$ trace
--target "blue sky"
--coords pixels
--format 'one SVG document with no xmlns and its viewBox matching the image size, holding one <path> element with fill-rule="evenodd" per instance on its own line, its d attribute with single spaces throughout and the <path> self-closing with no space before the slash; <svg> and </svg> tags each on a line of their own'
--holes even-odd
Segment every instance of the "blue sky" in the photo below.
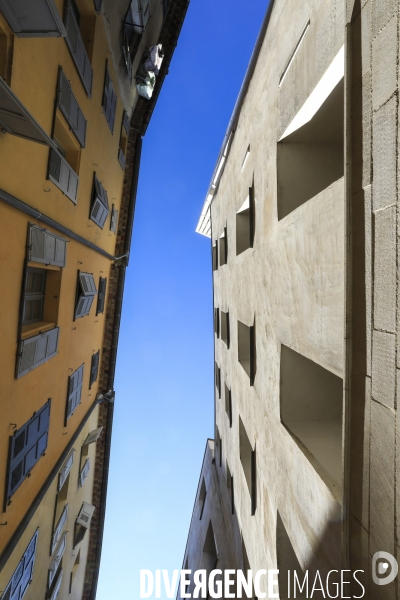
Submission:
<svg viewBox="0 0 400 600">
<path fill-rule="evenodd" d="M 177 569 L 181 566 L 206 440 L 213 435 L 213 345 L 211 265 L 209 240 L 194 232 L 223 138 L 269 0 L 192 0 L 173 60 L 144 141 L 130 262 L 126 283 L 116 379 L 116 400 L 104 541 L 97 600 L 139 599 L 139 569 Z"/>
</svg>

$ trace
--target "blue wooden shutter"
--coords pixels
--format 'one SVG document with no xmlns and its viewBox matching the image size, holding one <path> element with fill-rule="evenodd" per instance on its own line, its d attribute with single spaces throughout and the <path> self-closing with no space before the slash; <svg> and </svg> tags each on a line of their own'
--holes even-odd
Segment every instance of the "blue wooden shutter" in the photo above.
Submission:
<svg viewBox="0 0 400 600">
<path fill-rule="evenodd" d="M 66 417 L 65 421 L 67 421 L 81 401 L 82 387 L 83 376 L 84 368 L 84 363 L 69 377 L 68 384 L 67 404 L 66 411 Z"/>
<path fill-rule="evenodd" d="M 58 350 L 59 326 L 49 331 L 44 332 L 27 339 L 21 340 L 19 346 L 17 355 L 16 374 L 17 379 L 25 375 L 32 370 L 44 363 L 57 354 Z"/>
<path fill-rule="evenodd" d="M 107 63 L 106 64 L 105 79 L 104 84 L 102 106 L 105 117 L 110 129 L 111 133 L 113 133 L 117 100 L 113 84 L 109 74 Z"/>
<path fill-rule="evenodd" d="M 76 204 L 79 179 L 77 175 L 65 159 L 61 155 L 60 153 L 53 148 L 50 147 L 48 173 L 48 179 L 54 183 L 70 200 Z"/>
<path fill-rule="evenodd" d="M 9 470 L 8 468 L 6 501 L 8 501 L 18 488 L 46 450 L 48 441 L 48 434 L 50 418 L 50 401 L 48 401 L 31 419 L 15 432 L 10 441 Z"/>
<path fill-rule="evenodd" d="M 99 285 L 98 298 L 96 311 L 96 315 L 103 313 L 104 311 L 106 292 L 107 278 L 104 278 L 100 277 Z"/>
<path fill-rule="evenodd" d="M 82 317 L 89 314 L 94 298 L 97 293 L 97 291 L 94 280 L 93 275 L 88 273 L 79 272 L 78 278 L 78 282 L 77 301 L 75 313 L 75 319 Z"/>
<path fill-rule="evenodd" d="M 22 600 L 25 595 L 29 585 L 31 583 L 33 576 L 33 572 L 37 548 L 38 531 L 37 529 L 22 557 L 19 563 L 1 597 L 1 600 Z"/>
<path fill-rule="evenodd" d="M 66 39 L 68 46 L 84 87 L 88 96 L 91 97 L 93 76 L 93 71 L 82 38 L 81 33 L 72 8 L 70 0 L 66 0 L 64 15 L 64 22 L 67 34 Z"/>
<path fill-rule="evenodd" d="M 37 262 L 61 267 L 65 267 L 66 261 L 66 253 L 67 241 L 47 230 L 36 225 L 30 224 L 29 227 L 29 236 L 28 257 L 29 261 Z"/>
<path fill-rule="evenodd" d="M 4 15 L 14 33 L 19 37 L 56 37 L 65 36 L 66 32 L 60 15 L 54 0 L 15 0 L 0 0 L 0 10 Z"/>
<path fill-rule="evenodd" d="M 85 147 L 86 131 L 87 122 L 72 91 L 71 86 L 61 67 L 59 71 L 58 87 L 57 100 L 57 104 L 68 123 L 75 136 L 82 147 Z"/>
<path fill-rule="evenodd" d="M 106 191 L 100 182 L 94 174 L 92 196 L 92 205 L 90 215 L 90 219 L 96 223 L 102 229 L 108 216 L 109 212 L 108 196 Z"/>
</svg>

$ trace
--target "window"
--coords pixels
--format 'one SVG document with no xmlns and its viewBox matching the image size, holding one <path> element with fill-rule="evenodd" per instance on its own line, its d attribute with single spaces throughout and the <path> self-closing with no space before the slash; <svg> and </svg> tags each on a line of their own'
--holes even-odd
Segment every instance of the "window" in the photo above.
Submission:
<svg viewBox="0 0 400 600">
<path fill-rule="evenodd" d="M 56 525 L 54 529 L 51 544 L 51 554 L 52 556 L 62 536 L 62 533 L 68 517 L 68 504 L 64 504 L 64 495 L 69 490 L 64 486 L 57 498 L 56 511 L 56 520 L 55 518 Z M 60 507 L 61 509 L 61 513 L 59 513 Z"/>
<path fill-rule="evenodd" d="M 101 427 L 94 430 L 90 432 L 84 442 L 83 446 L 87 446 L 97 441 L 102 433 L 103 428 L 101 425 Z"/>
<path fill-rule="evenodd" d="M 314 92 L 319 93 L 319 83 L 279 142 L 277 150 L 278 219 L 282 219 L 294 210 L 344 176 L 344 79 L 342 78 L 312 117 L 309 117 L 309 107 L 314 101 Z M 308 116 L 301 117 L 305 109 Z"/>
<path fill-rule="evenodd" d="M 255 448 L 253 449 L 241 418 L 239 416 L 239 438 L 240 458 L 248 489 L 251 499 L 251 514 L 254 515 L 256 508 L 256 452 Z"/>
<path fill-rule="evenodd" d="M 91 53 L 93 47 L 95 18 L 94 15 L 81 15 L 76 4 L 73 0 L 66 0 L 64 12 L 64 22 L 67 35 L 65 39 L 87 95 L 91 98 L 92 89 L 93 73 L 88 52 Z M 84 40 L 86 40 L 86 47 L 84 41 Z"/>
<path fill-rule="evenodd" d="M 1 596 L 2 600 L 22 599 L 25 595 L 29 586 L 32 581 L 37 547 L 38 533 L 37 529 L 34 535 L 28 545 L 20 561 L 9 582 Z"/>
<path fill-rule="evenodd" d="M 108 67 L 108 63 L 106 63 L 105 77 L 103 95 L 102 106 L 105 117 L 111 132 L 113 133 L 115 117 L 116 106 L 117 102 L 117 97 L 114 88 L 113 83 L 110 77 Z"/>
<path fill-rule="evenodd" d="M 123 25 L 124 25 L 123 34 L 123 52 L 128 75 L 131 82 L 132 80 L 132 64 L 137 52 L 144 31 L 150 17 L 150 0 L 132 0 L 128 9 Z"/>
<path fill-rule="evenodd" d="M 219 455 L 219 465 L 221 468 L 222 464 L 222 441 L 218 427 L 216 425 L 216 448 L 218 449 Z"/>
<path fill-rule="evenodd" d="M 59 37 L 63 35 L 65 31 L 60 15 L 54 0 L 36 0 L 34 4 L 25 0 L 0 0 L 0 9 L 15 34 L 22 37 Z"/>
<path fill-rule="evenodd" d="M 216 242 L 212 247 L 212 257 L 213 271 L 219 270 L 218 269 L 218 242 Z"/>
<path fill-rule="evenodd" d="M 18 379 L 28 373 L 32 370 L 43 364 L 56 355 L 58 351 L 59 327 L 55 327 L 47 331 L 45 329 L 40 333 L 26 339 L 21 340 L 18 347 L 15 377 Z"/>
<path fill-rule="evenodd" d="M 340 492 L 342 483 L 342 412 L 343 380 L 320 365 L 282 344 L 281 349 L 280 386 L 280 407 L 281 421 L 295 441 L 330 489 L 334 492 Z"/>
<path fill-rule="evenodd" d="M 86 502 L 83 502 L 82 506 L 76 519 L 75 526 L 74 547 L 81 542 L 90 526 L 91 519 L 93 515 L 96 507 Z"/>
<path fill-rule="evenodd" d="M 0 17 L 0 75 L 9 85 L 11 81 L 11 72 L 13 53 L 13 45 L 14 37 L 10 29 L 1 14 Z"/>
<path fill-rule="evenodd" d="M 219 323 L 219 308 L 215 308 L 214 311 L 214 332 L 217 336 L 218 339 L 219 337 L 219 332 L 220 328 Z"/>
<path fill-rule="evenodd" d="M 199 504 L 199 518 L 201 521 L 203 514 L 206 497 L 207 492 L 206 489 L 204 477 L 203 476 L 202 483 L 200 488 L 198 504 Z"/>
<path fill-rule="evenodd" d="M 94 298 L 97 293 L 97 291 L 94 280 L 93 275 L 89 273 L 78 272 L 78 280 L 76 297 L 75 312 L 74 319 L 80 318 L 89 314 Z"/>
<path fill-rule="evenodd" d="M 92 201 L 90 215 L 90 219 L 98 225 L 102 229 L 108 216 L 109 212 L 108 196 L 106 191 L 94 173 L 92 192 Z"/>
<path fill-rule="evenodd" d="M 74 460 L 74 455 L 75 451 L 73 448 L 69 454 L 60 471 L 58 480 L 58 484 L 57 488 L 59 492 L 60 491 L 64 485 L 65 481 L 66 482 L 72 467 Z"/>
<path fill-rule="evenodd" d="M 72 588 L 74 580 L 76 576 L 76 574 L 79 568 L 80 562 L 80 550 L 79 550 L 76 556 L 73 567 L 70 576 L 69 594 L 73 593 L 72 592 Z"/>
<path fill-rule="evenodd" d="M 66 263 L 66 253 L 67 241 L 64 239 L 45 229 L 33 224 L 29 224 L 28 239 L 28 260 L 32 262 L 36 262 L 60 267 L 64 267 Z"/>
<path fill-rule="evenodd" d="M 71 131 L 60 110 L 57 110 L 55 115 L 53 131 L 53 140 L 57 149 L 50 148 L 49 156 L 48 173 L 47 178 L 51 181 L 76 205 L 77 199 L 79 180 L 78 176 L 80 159 L 81 146 L 76 136 Z M 82 131 L 77 134 L 81 137 Z"/>
<path fill-rule="evenodd" d="M 229 420 L 230 427 L 232 427 L 232 406 L 231 389 L 230 391 L 226 384 L 225 383 L 224 389 L 225 395 L 225 410 Z"/>
<path fill-rule="evenodd" d="M 228 244 L 227 231 L 227 227 L 224 228 L 224 232 L 222 235 L 219 239 L 219 265 L 222 266 L 226 264 L 227 264 L 228 254 Z"/>
<path fill-rule="evenodd" d="M 79 486 L 82 487 L 89 473 L 90 469 L 90 461 L 89 457 L 87 457 L 80 471 L 79 476 Z"/>
<path fill-rule="evenodd" d="M 218 394 L 218 398 L 221 398 L 221 371 L 219 366 L 215 362 L 215 382 Z"/>
<path fill-rule="evenodd" d="M 68 498 L 70 479 L 70 473 L 74 458 L 74 450 L 72 450 L 65 462 L 59 473 L 58 486 L 58 490 L 56 498 L 53 525 L 53 532 L 51 541 L 50 554 L 53 556 L 57 548 L 56 555 L 53 557 L 56 558 L 62 548 L 63 529 L 67 521 L 68 513 Z M 56 562 L 52 573 L 49 573 L 49 579 L 51 575 L 50 586 L 53 581 L 56 580 L 58 573 L 58 568 L 60 564 L 61 558 L 60 561 Z"/>
<path fill-rule="evenodd" d="M 130 123 L 128 115 L 126 111 L 124 110 L 122 119 L 120 137 L 118 157 L 119 162 L 122 169 L 124 170 L 125 168 L 127 152 L 129 131 L 130 127 Z"/>
<path fill-rule="evenodd" d="M 81 403 L 82 386 L 84 367 L 84 363 L 69 377 L 68 382 L 67 402 L 66 409 L 65 425 L 74 412 L 77 406 Z"/>
<path fill-rule="evenodd" d="M 97 351 L 97 352 L 92 355 L 91 364 L 90 379 L 89 384 L 89 388 L 90 390 L 93 384 L 93 383 L 97 381 L 99 366 L 100 354 L 100 350 Z"/>
<path fill-rule="evenodd" d="M 46 276 L 46 270 L 28 267 L 27 270 L 24 297 L 24 301 L 23 318 L 22 323 L 24 325 L 43 320 Z"/>
<path fill-rule="evenodd" d="M 118 220 L 118 211 L 114 205 L 113 204 L 112 209 L 110 223 L 110 230 L 115 234 L 117 230 Z"/>
<path fill-rule="evenodd" d="M 239 255 L 247 249 L 253 247 L 255 226 L 255 213 L 254 190 L 254 184 L 249 190 L 249 194 L 245 201 L 236 213 L 236 255 Z"/>
<path fill-rule="evenodd" d="M 228 350 L 229 349 L 230 343 L 230 337 L 229 316 L 229 312 L 225 312 L 221 311 L 220 316 L 221 314 L 221 337 L 222 341 L 224 341 L 227 346 Z"/>
<path fill-rule="evenodd" d="M 106 294 L 107 278 L 100 277 L 99 284 L 98 298 L 97 302 L 96 315 L 101 314 L 104 312 Z"/>
<path fill-rule="evenodd" d="M 278 575 L 279 595 L 280 598 L 287 598 L 294 597 L 294 593 L 297 598 L 306 598 L 305 590 L 301 593 L 298 588 L 294 589 L 289 589 L 288 584 L 288 576 L 293 583 L 295 573 L 301 586 L 305 576 L 298 560 L 290 539 L 280 514 L 278 510 L 277 514 L 276 531 L 276 546 Z"/>
<path fill-rule="evenodd" d="M 51 589 L 53 582 L 60 571 L 62 558 L 66 547 L 66 540 L 67 534 L 65 531 L 55 551 L 54 557 L 51 563 L 48 576 L 48 588 Z"/>
<path fill-rule="evenodd" d="M 254 385 L 254 381 L 256 372 L 256 358 L 255 335 L 255 320 L 253 326 L 248 326 L 238 320 L 238 360 L 249 377 L 251 386 Z"/>
<path fill-rule="evenodd" d="M 57 578 L 56 583 L 55 583 L 50 596 L 49 595 L 49 600 L 56 600 L 60 591 L 62 581 L 63 577 L 63 570 L 61 569 Z"/>
<path fill-rule="evenodd" d="M 59 67 L 58 85 L 57 92 L 57 105 L 67 122 L 72 132 L 73 132 L 81 147 L 85 147 L 86 131 L 87 122 L 72 91 L 71 85 L 61 67 Z"/>
<path fill-rule="evenodd" d="M 23 426 L 16 430 L 10 440 L 10 444 L 5 502 L 8 503 L 13 495 L 45 452 L 48 444 L 48 435 L 50 419 L 50 407 L 51 401 L 49 400 L 40 410 L 35 413 L 30 420 L 26 422 Z"/>
<path fill-rule="evenodd" d="M 234 492 L 233 481 L 233 477 L 231 474 L 228 463 L 226 463 L 227 479 L 227 487 L 230 494 L 231 506 L 231 513 L 233 516 L 234 512 Z"/>
</svg>

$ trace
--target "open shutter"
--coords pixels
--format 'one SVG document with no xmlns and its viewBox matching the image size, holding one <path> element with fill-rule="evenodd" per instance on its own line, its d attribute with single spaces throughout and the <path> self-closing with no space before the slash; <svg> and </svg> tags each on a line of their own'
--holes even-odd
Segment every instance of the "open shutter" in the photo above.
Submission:
<svg viewBox="0 0 400 600">
<path fill-rule="evenodd" d="M 47 448 L 50 417 L 50 401 L 48 401 L 39 411 L 35 413 L 31 419 L 15 432 L 10 441 L 10 448 L 9 465 L 7 481 L 7 499 L 8 501 L 21 484 L 30 471 L 36 464 Z"/>
<path fill-rule="evenodd" d="M 21 341 L 18 349 L 16 369 L 16 377 L 17 379 L 44 363 L 57 354 L 58 349 L 59 327 L 57 327 L 49 331 L 44 332 L 30 338 Z"/>
<path fill-rule="evenodd" d="M 81 471 L 79 477 L 79 486 L 82 487 L 87 477 L 90 470 L 90 462 L 89 458 L 87 458 Z"/>
<path fill-rule="evenodd" d="M 46 145 L 50 147 L 54 147 L 54 143 L 34 118 L 20 101 L 4 80 L 0 76 L 0 124 L 2 129 L 11 134 L 39 143 Z"/>
<path fill-rule="evenodd" d="M 130 120 L 128 115 L 126 111 L 124 109 L 123 116 L 123 125 L 127 134 L 129 134 L 130 128 Z"/>
<path fill-rule="evenodd" d="M 61 67 L 59 71 L 58 87 L 57 100 L 57 104 L 68 123 L 75 136 L 82 147 L 85 147 L 86 127 L 87 122 L 72 91 L 71 86 Z"/>
<path fill-rule="evenodd" d="M 67 241 L 45 229 L 29 223 L 29 238 L 28 257 L 29 261 L 37 262 L 61 267 L 65 267 L 66 261 L 66 253 Z"/>
<path fill-rule="evenodd" d="M 38 531 L 37 529 L 20 561 L 1 597 L 2 600 L 22 600 L 32 579 L 37 547 Z"/>
<path fill-rule="evenodd" d="M 91 368 L 90 379 L 89 390 L 93 384 L 97 379 L 98 375 L 99 363 L 100 354 L 100 350 L 97 350 L 99 351 L 92 355 Z"/>
<path fill-rule="evenodd" d="M 97 293 L 97 291 L 94 280 L 93 275 L 88 273 L 79 272 L 78 283 L 78 288 L 77 301 L 75 313 L 75 319 L 88 315 L 90 311 L 94 298 Z"/>
<path fill-rule="evenodd" d="M 106 191 L 100 182 L 94 174 L 93 184 L 92 199 L 92 206 L 90 214 L 90 219 L 96 223 L 102 229 L 109 213 L 108 195 Z"/>
<path fill-rule="evenodd" d="M 68 392 L 67 399 L 66 416 L 65 423 L 73 413 L 81 401 L 82 387 L 84 364 L 69 377 L 68 384 Z"/>
<path fill-rule="evenodd" d="M 56 582 L 56 583 L 49 599 L 50 600 L 56 600 L 59 594 L 63 577 L 63 570 L 61 570 Z"/>
<path fill-rule="evenodd" d="M 81 33 L 72 8 L 70 0 L 66 0 L 64 15 L 64 22 L 66 30 L 66 40 L 87 95 L 91 97 L 92 88 L 93 72 L 82 38 Z"/>
<path fill-rule="evenodd" d="M 111 101 L 111 105 L 110 114 L 109 125 L 111 133 L 113 133 L 115 118 L 116 109 L 117 101 L 117 97 L 115 93 L 114 89 L 112 86 Z"/>
<path fill-rule="evenodd" d="M 71 470 L 74 460 L 74 456 L 75 450 L 73 449 L 70 453 L 60 471 L 59 476 L 57 488 L 59 492 L 62 488 Z"/>
<path fill-rule="evenodd" d="M 55 4 L 54 0 L 15 0 L 0 0 L 0 10 L 7 20 L 14 33 L 19 37 L 56 37 L 65 36 L 65 29 L 61 17 Z"/>
<path fill-rule="evenodd" d="M 54 183 L 70 200 L 76 204 L 79 178 L 67 161 L 62 156 L 58 151 L 50 147 L 48 173 L 48 179 Z"/>
<path fill-rule="evenodd" d="M 103 426 L 100 427 L 90 432 L 84 442 L 83 445 L 88 445 L 92 443 L 97 442 L 102 432 L 103 428 Z"/>
<path fill-rule="evenodd" d="M 105 117 L 110 129 L 111 133 L 113 133 L 114 124 L 115 118 L 115 114 L 117 99 L 114 88 L 113 83 L 110 77 L 107 64 L 106 63 L 106 68 L 104 85 L 102 106 Z"/>
<path fill-rule="evenodd" d="M 113 204 L 112 210 L 110 224 L 110 230 L 114 233 L 116 233 L 118 220 L 118 211 Z"/>
<path fill-rule="evenodd" d="M 101 9 L 102 3 L 103 0 L 94 0 L 94 4 L 95 10 L 98 14 L 99 13 Z"/>
<path fill-rule="evenodd" d="M 83 503 L 77 518 L 76 521 L 77 524 L 81 525 L 86 528 L 89 528 L 91 519 L 95 510 L 95 506 L 85 502 L 83 502 Z"/>
<path fill-rule="evenodd" d="M 99 286 L 98 298 L 96 311 L 96 315 L 100 314 L 104 312 L 105 302 L 106 292 L 107 278 L 104 278 L 100 277 Z"/>
<path fill-rule="evenodd" d="M 62 512 L 58 522 L 55 529 L 53 533 L 51 547 L 51 554 L 53 554 L 59 541 L 60 541 L 63 529 L 67 520 L 68 514 L 68 504 L 66 504 Z"/>
<path fill-rule="evenodd" d="M 62 537 L 60 542 L 57 547 L 53 560 L 50 566 L 48 577 L 48 587 L 50 588 L 56 574 L 64 553 L 66 546 L 66 539 L 67 533 L 65 532 Z"/>
<path fill-rule="evenodd" d="M 119 147 L 118 156 L 118 160 L 121 167 L 124 171 L 126 165 L 126 161 L 124 153 L 122 149 L 120 148 Z"/>
<path fill-rule="evenodd" d="M 150 17 L 150 0 L 140 0 L 141 6 L 142 18 L 142 22 L 143 28 L 145 28 Z"/>
</svg>

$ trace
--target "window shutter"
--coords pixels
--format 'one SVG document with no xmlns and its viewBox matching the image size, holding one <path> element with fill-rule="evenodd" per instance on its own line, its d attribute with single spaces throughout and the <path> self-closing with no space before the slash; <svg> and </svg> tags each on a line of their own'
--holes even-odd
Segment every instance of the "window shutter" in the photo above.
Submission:
<svg viewBox="0 0 400 600">
<path fill-rule="evenodd" d="M 81 33 L 72 8 L 70 0 L 67 0 L 65 5 L 64 22 L 66 30 L 66 40 L 87 95 L 91 97 L 92 88 L 93 72 L 82 38 Z"/>
<path fill-rule="evenodd" d="M 106 191 L 100 182 L 94 174 L 92 197 L 92 206 L 90 215 L 90 219 L 96 223 L 102 229 L 109 213 L 108 195 Z"/>
<path fill-rule="evenodd" d="M 107 278 L 104 278 L 100 277 L 99 286 L 98 298 L 96 311 L 96 315 L 100 314 L 104 312 L 105 302 L 106 292 Z"/>
<path fill-rule="evenodd" d="M 80 473 L 79 478 L 79 483 L 80 487 L 83 487 L 83 485 L 88 475 L 90 468 L 90 462 L 89 457 L 85 462 L 83 467 Z"/>
<path fill-rule="evenodd" d="M 118 160 L 121 167 L 124 171 L 126 164 L 126 162 L 124 154 L 121 148 L 119 148 L 118 155 Z"/>
<path fill-rule="evenodd" d="M 22 483 L 29 472 L 36 464 L 43 454 L 47 447 L 50 415 L 50 400 L 39 411 L 34 414 L 32 418 L 19 429 L 14 434 L 10 440 L 10 448 L 9 465 L 7 481 L 7 499 L 8 501 Z"/>
<path fill-rule="evenodd" d="M 88 445 L 97 441 L 102 433 L 103 427 L 102 425 L 101 427 L 94 430 L 89 433 L 83 444 L 84 445 Z"/>
<path fill-rule="evenodd" d="M 117 99 L 114 89 L 113 83 L 110 77 L 107 64 L 106 63 L 106 68 L 104 85 L 102 106 L 105 117 L 110 129 L 111 133 L 113 133 L 115 114 Z"/>
<path fill-rule="evenodd" d="M 68 391 L 66 412 L 66 416 L 65 423 L 73 413 L 81 401 L 82 387 L 84 364 L 83 364 L 69 377 L 68 384 Z"/>
<path fill-rule="evenodd" d="M 66 539 L 67 533 L 65 532 L 61 539 L 61 540 L 57 547 L 54 558 L 50 566 L 48 577 L 48 587 L 50 588 L 56 574 L 64 553 L 66 546 Z"/>
<path fill-rule="evenodd" d="M 3 129 L 9 133 L 53 148 L 54 143 L 17 97 L 4 80 L 0 76 L 0 124 Z"/>
<path fill-rule="evenodd" d="M 83 502 L 82 506 L 78 515 L 76 522 L 86 528 L 89 528 L 91 519 L 95 510 L 95 506 L 85 502 Z"/>
<path fill-rule="evenodd" d="M 0 0 L 0 10 L 4 15 L 14 33 L 19 37 L 56 37 L 65 36 L 65 29 L 56 6 L 53 0 L 35 0 L 35 2 L 24 0 Z"/>
<path fill-rule="evenodd" d="M 61 67 L 59 73 L 57 104 L 68 123 L 75 136 L 82 147 L 85 147 L 86 129 L 87 122 L 72 91 L 71 86 Z"/>
<path fill-rule="evenodd" d="M 150 17 L 150 0 L 141 0 L 142 21 L 142 24 L 144 28 L 145 28 Z"/>
<path fill-rule="evenodd" d="M 102 4 L 102 0 L 94 0 L 94 4 L 95 10 L 98 14 L 100 12 Z"/>
<path fill-rule="evenodd" d="M 58 577 L 52 593 L 49 599 L 50 600 L 56 600 L 57 597 L 60 591 L 62 581 L 63 577 L 63 571 L 62 568 Z"/>
<path fill-rule="evenodd" d="M 100 350 L 97 350 L 99 351 L 92 355 L 90 379 L 89 390 L 93 384 L 97 379 L 98 375 L 99 362 L 100 356 Z"/>
<path fill-rule="evenodd" d="M 116 233 L 118 220 L 118 211 L 113 204 L 110 224 L 110 230 L 114 233 Z"/>
<path fill-rule="evenodd" d="M 88 273 L 79 272 L 78 282 L 78 286 L 77 301 L 75 313 L 75 319 L 88 315 L 90 311 L 94 298 L 97 293 L 97 291 L 94 280 L 93 275 Z"/>
<path fill-rule="evenodd" d="M 110 130 L 113 135 L 113 133 L 114 125 L 117 101 L 117 97 L 115 93 L 114 89 L 112 86 L 111 101 L 110 117 L 109 124 Z"/>
<path fill-rule="evenodd" d="M 34 564 L 36 556 L 38 533 L 37 529 L 20 561 L 1 597 L 2 600 L 22 600 L 26 592 L 28 587 L 32 580 Z"/>
<path fill-rule="evenodd" d="M 61 538 L 61 535 L 68 516 L 68 504 L 66 504 L 62 512 L 56 527 L 53 533 L 51 547 L 51 554 L 53 554 L 56 547 L 58 543 Z"/>
<path fill-rule="evenodd" d="M 129 134 L 130 128 L 130 120 L 128 115 L 126 111 L 124 109 L 123 116 L 123 125 L 127 134 Z"/>
<path fill-rule="evenodd" d="M 70 453 L 61 469 L 59 475 L 58 484 L 57 488 L 59 492 L 62 488 L 71 470 L 74 460 L 74 456 L 75 450 L 73 449 Z"/>
<path fill-rule="evenodd" d="M 17 379 L 44 363 L 57 354 L 58 349 L 59 327 L 57 327 L 49 331 L 44 332 L 30 338 L 20 341 L 17 357 L 16 372 L 16 377 Z"/>
<path fill-rule="evenodd" d="M 54 183 L 70 200 L 76 204 L 79 179 L 77 175 L 60 153 L 53 148 L 50 147 L 48 173 L 48 179 Z"/>
<path fill-rule="evenodd" d="M 29 245 L 28 260 L 54 266 L 65 267 L 66 261 L 66 253 L 67 241 L 45 229 L 32 224 L 29 224 Z"/>
</svg>

